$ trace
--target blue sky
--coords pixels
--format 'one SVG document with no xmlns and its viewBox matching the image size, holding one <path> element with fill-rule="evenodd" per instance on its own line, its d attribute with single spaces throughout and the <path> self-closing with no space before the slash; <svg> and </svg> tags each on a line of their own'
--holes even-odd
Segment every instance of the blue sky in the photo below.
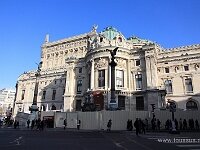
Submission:
<svg viewBox="0 0 200 150">
<path fill-rule="evenodd" d="M 37 69 L 37 64 L 40 60 L 41 46 L 47 33 L 50 35 L 50 41 L 53 41 L 72 36 L 88 32 L 91 30 L 92 25 L 97 24 L 98 26 L 98 33 L 108 26 L 113 26 L 119 30 L 126 37 L 134 35 L 138 37 L 155 41 L 165 48 L 169 48 L 200 43 L 200 0 L 117 0 L 38 0 L 1 0 L 0 3 L 0 56 L 0 89 L 14 87 L 19 75 L 26 71 Z"/>
</svg>

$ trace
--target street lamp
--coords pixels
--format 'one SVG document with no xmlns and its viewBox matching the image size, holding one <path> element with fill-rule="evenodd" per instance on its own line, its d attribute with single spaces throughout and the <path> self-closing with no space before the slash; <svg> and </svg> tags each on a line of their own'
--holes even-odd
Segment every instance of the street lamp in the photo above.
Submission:
<svg viewBox="0 0 200 150">
<path fill-rule="evenodd" d="M 111 98 L 110 103 L 109 105 L 111 110 L 113 110 L 117 108 L 117 106 L 115 98 L 115 66 L 117 66 L 117 63 L 115 61 L 115 57 L 117 50 L 119 47 L 117 47 L 112 51 L 110 51 L 111 57 L 111 62 L 109 64 L 111 67 Z"/>
<path fill-rule="evenodd" d="M 38 88 L 39 83 L 38 78 L 39 78 L 42 65 L 42 63 L 41 61 L 38 65 L 37 63 L 38 67 L 36 74 L 35 72 L 36 81 L 34 91 L 33 103 L 32 104 L 30 108 L 29 106 L 29 111 L 32 111 L 30 112 L 36 115 L 35 113 L 39 110 L 37 106 L 37 102 Z"/>
</svg>

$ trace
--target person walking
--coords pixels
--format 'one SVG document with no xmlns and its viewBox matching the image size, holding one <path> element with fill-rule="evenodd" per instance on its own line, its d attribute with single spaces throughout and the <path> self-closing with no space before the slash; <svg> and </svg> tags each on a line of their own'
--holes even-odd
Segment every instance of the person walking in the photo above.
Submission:
<svg viewBox="0 0 200 150">
<path fill-rule="evenodd" d="M 78 119 L 77 125 L 77 129 L 80 130 L 81 121 L 79 120 Z"/>
<path fill-rule="evenodd" d="M 27 123 L 27 128 L 29 128 L 30 124 L 30 120 L 28 118 Z"/>
<path fill-rule="evenodd" d="M 139 121 L 137 117 L 135 123 L 134 121 L 134 126 L 136 130 L 136 135 L 139 136 L 138 133 L 139 135 Z"/>
<path fill-rule="evenodd" d="M 68 120 L 64 119 L 64 124 L 63 122 L 64 126 L 64 130 L 65 130 L 67 125 L 67 121 Z"/>
<path fill-rule="evenodd" d="M 111 131 L 112 121 L 111 119 L 110 119 L 107 124 L 107 131 Z"/>
</svg>

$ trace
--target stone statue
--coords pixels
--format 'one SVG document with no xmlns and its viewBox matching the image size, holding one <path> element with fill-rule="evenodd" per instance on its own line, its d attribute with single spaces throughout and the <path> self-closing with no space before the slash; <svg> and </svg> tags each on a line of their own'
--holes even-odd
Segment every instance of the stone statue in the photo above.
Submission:
<svg viewBox="0 0 200 150">
<path fill-rule="evenodd" d="M 96 32 L 96 31 L 98 27 L 98 25 L 93 25 L 92 30 L 92 32 Z"/>
</svg>

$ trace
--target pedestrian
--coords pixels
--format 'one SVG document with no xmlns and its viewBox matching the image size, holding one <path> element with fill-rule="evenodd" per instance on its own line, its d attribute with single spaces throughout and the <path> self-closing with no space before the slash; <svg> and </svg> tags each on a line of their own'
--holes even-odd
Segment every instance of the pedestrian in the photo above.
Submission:
<svg viewBox="0 0 200 150">
<path fill-rule="evenodd" d="M 18 120 L 16 124 L 17 128 L 19 128 L 19 122 Z"/>
<path fill-rule="evenodd" d="M 146 134 L 146 126 L 143 120 L 141 120 L 141 132 L 142 134 Z"/>
<path fill-rule="evenodd" d="M 197 118 L 195 121 L 195 126 L 196 130 L 199 130 L 199 124 Z"/>
<path fill-rule="evenodd" d="M 148 119 L 146 117 L 145 121 L 145 125 L 146 129 L 144 130 L 148 130 Z"/>
<path fill-rule="evenodd" d="M 157 119 L 157 130 L 161 131 L 160 130 L 160 127 L 161 123 L 159 119 Z"/>
<path fill-rule="evenodd" d="M 183 121 L 183 130 L 187 130 L 187 122 L 185 118 Z"/>
<path fill-rule="evenodd" d="M 137 117 L 135 123 L 134 121 L 134 126 L 136 129 L 136 134 L 138 137 L 139 131 L 139 121 Z"/>
<path fill-rule="evenodd" d="M 32 120 L 31 123 L 31 129 L 33 129 L 35 125 L 35 120 Z"/>
<path fill-rule="evenodd" d="M 64 124 L 63 122 L 64 126 L 64 130 L 65 130 L 67 125 L 67 121 L 68 120 L 64 119 Z"/>
<path fill-rule="evenodd" d="M 111 119 L 110 119 L 107 124 L 107 131 L 111 131 L 112 121 Z"/>
<path fill-rule="evenodd" d="M 30 120 L 28 118 L 27 123 L 27 128 L 29 128 L 30 124 Z"/>
<path fill-rule="evenodd" d="M 77 129 L 80 130 L 81 121 L 79 120 L 78 119 L 77 125 Z"/>
<path fill-rule="evenodd" d="M 44 126 L 44 121 L 43 119 L 40 123 L 40 130 L 42 130 L 43 132 Z"/>
<path fill-rule="evenodd" d="M 175 123 L 175 127 L 177 131 L 178 129 L 178 122 L 176 118 L 174 121 Z"/>
<path fill-rule="evenodd" d="M 18 128 L 17 127 L 17 120 L 15 120 L 14 123 L 14 129 Z"/>
<path fill-rule="evenodd" d="M 182 130 L 183 126 L 182 119 L 180 117 L 179 124 L 179 129 Z"/>
</svg>

